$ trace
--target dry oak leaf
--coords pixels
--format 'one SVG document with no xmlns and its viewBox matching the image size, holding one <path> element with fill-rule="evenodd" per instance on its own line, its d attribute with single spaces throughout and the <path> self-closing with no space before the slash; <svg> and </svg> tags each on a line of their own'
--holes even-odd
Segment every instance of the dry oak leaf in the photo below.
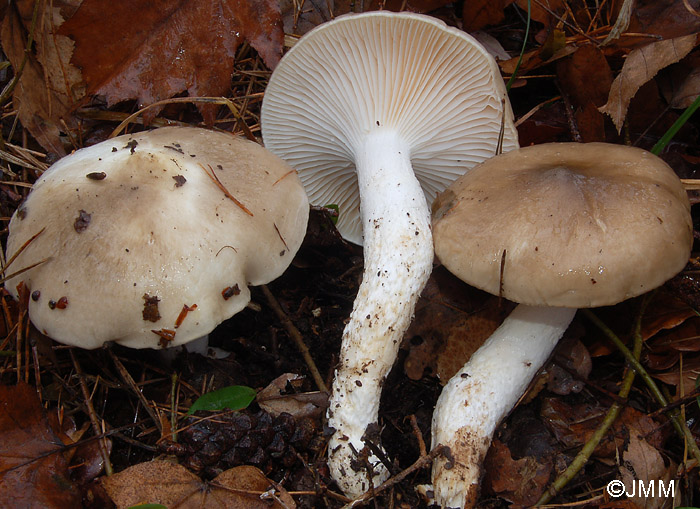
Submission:
<svg viewBox="0 0 700 509">
<path fill-rule="evenodd" d="M 638 49 L 632 50 L 627 57 L 620 73 L 613 82 L 609 94 L 607 103 L 598 109 L 603 113 L 608 114 L 612 119 L 619 134 L 624 122 L 630 102 L 640 87 L 649 81 L 662 69 L 684 58 L 697 44 L 697 33 L 677 38 L 651 43 Z"/>
<path fill-rule="evenodd" d="M 40 401 L 34 389 L 25 383 L 14 386 L 0 385 L 0 495 L 0 503 L 1 507 L 57 509 L 80 507 L 80 494 L 69 479 L 68 462 L 62 453 L 64 449 L 63 444 L 49 424 Z"/>
<path fill-rule="evenodd" d="M 156 0 L 145 2 L 138 0 L 84 0 L 77 12 L 60 27 L 59 33 L 68 36 L 76 42 L 72 62 L 82 69 L 88 95 L 103 95 L 110 106 L 124 100 L 137 99 L 140 108 L 185 92 L 192 96 L 223 96 L 229 91 L 236 50 L 245 39 L 257 50 L 268 67 L 274 68 L 281 57 L 284 37 L 280 10 L 277 0 L 218 0 L 214 1 Z M 216 111 L 212 104 L 200 109 L 207 123 L 213 123 Z M 151 110 L 144 115 L 147 121 L 157 113 Z"/>
<path fill-rule="evenodd" d="M 13 105 L 17 108 L 20 121 L 44 149 L 63 157 L 66 153 L 59 134 L 67 127 L 72 129 L 75 125 L 70 112 L 73 103 L 82 97 L 83 91 L 81 87 L 82 79 L 80 71 L 69 63 L 73 48 L 73 41 L 57 34 L 57 27 L 62 24 L 65 16 L 69 16 L 75 9 L 68 0 L 40 4 L 36 24 L 32 30 L 32 16 L 35 2 L 31 0 L 19 0 L 11 5 L 2 23 L 1 45 L 14 69 L 19 69 L 26 58 L 20 79 L 13 92 Z M 35 40 L 34 51 L 25 53 L 27 35 L 30 30 Z"/>
<path fill-rule="evenodd" d="M 630 427 L 630 439 L 626 449 L 623 454 L 623 462 L 619 468 L 622 480 L 630 495 L 629 499 L 636 507 L 646 509 L 659 509 L 665 507 L 672 507 L 673 498 L 662 491 L 667 490 L 671 492 L 672 471 L 675 471 L 675 465 L 666 466 L 664 460 L 659 451 L 645 440 L 641 431 Z M 650 488 L 654 488 L 653 495 Z"/>
<path fill-rule="evenodd" d="M 287 491 L 273 485 L 260 470 L 252 466 L 240 466 L 224 471 L 211 481 L 205 482 L 181 465 L 161 460 L 155 460 L 134 465 L 119 473 L 101 479 L 102 486 L 119 509 L 145 503 L 161 504 L 171 509 L 199 509 L 205 507 L 209 509 L 293 509 L 297 506 Z"/>
<path fill-rule="evenodd" d="M 485 474 L 484 487 L 494 494 L 511 502 L 517 506 L 532 507 L 538 501 L 550 479 L 553 466 L 549 460 L 541 464 L 534 456 L 526 456 L 517 460 L 513 458 L 507 445 L 496 439 L 492 444 L 486 457 L 484 465 Z"/>
</svg>

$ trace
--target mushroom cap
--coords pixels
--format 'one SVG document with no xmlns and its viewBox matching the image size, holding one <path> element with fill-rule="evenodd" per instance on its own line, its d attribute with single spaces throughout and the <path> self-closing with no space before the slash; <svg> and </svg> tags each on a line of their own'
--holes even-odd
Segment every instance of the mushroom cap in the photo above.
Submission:
<svg viewBox="0 0 700 509">
<path fill-rule="evenodd" d="M 689 201 L 680 180 L 667 164 L 649 152 L 637 148 L 601 143 L 552 143 L 523 148 L 493 158 L 474 168 L 438 197 L 433 206 L 433 230 L 436 255 L 448 269 L 467 283 L 498 295 L 517 302 L 535 306 L 588 307 L 611 305 L 655 288 L 679 272 L 687 262 L 693 240 Z"/>
<path fill-rule="evenodd" d="M 7 248 L 8 259 L 37 234 L 7 270 L 13 272 L 46 259 L 43 263 L 6 281 L 6 287 L 17 297 L 20 281 L 30 290 L 29 316 L 37 328 L 59 342 L 93 349 L 110 340 L 136 348 L 180 345 L 210 332 L 217 324 L 241 310 L 250 300 L 248 285 L 259 285 L 278 277 L 287 268 L 304 237 L 308 216 L 308 200 L 293 168 L 257 144 L 225 133 L 187 127 L 168 127 L 137 134 L 120 136 L 75 152 L 57 162 L 38 179 L 26 200 L 10 220 Z M 215 183 L 213 174 L 230 195 Z"/>
<path fill-rule="evenodd" d="M 402 12 L 375 11 L 341 16 L 312 30 L 296 43 L 277 66 L 266 89 L 261 115 L 261 126 L 266 147 L 283 158 L 297 169 L 313 205 L 336 204 L 341 213 L 336 227 L 346 240 L 362 244 L 362 226 L 359 214 L 360 197 L 355 174 L 355 158 L 363 139 L 377 129 L 395 129 L 411 148 L 411 162 L 429 203 L 442 190 L 471 167 L 497 153 L 498 138 L 503 123 L 503 152 L 517 147 L 517 135 L 505 87 L 494 59 L 473 37 L 432 17 Z"/>
</svg>

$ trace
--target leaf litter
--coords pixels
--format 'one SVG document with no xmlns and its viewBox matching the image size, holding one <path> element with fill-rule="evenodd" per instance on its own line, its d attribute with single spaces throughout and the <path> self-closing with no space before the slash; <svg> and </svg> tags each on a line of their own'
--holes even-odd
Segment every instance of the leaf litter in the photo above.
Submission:
<svg viewBox="0 0 700 509">
<path fill-rule="evenodd" d="M 46 164 L 74 149 L 100 141 L 137 109 L 159 103 L 128 122 L 127 130 L 170 124 L 210 125 L 255 139 L 260 137 L 259 108 L 267 78 L 287 43 L 322 22 L 361 6 L 356 2 L 330 0 L 186 3 L 164 0 L 152 3 L 62 0 L 49 3 L 19 0 L 3 10 L 2 46 L 13 71 L 0 76 L 3 85 L 20 75 L 12 90 L 3 91 L 3 180 L 0 184 L 1 215 L 9 217 Z M 233 352 L 227 359 L 213 360 L 182 354 L 170 368 L 151 356 L 115 348 L 114 353 L 73 351 L 83 368 L 89 406 L 76 380 L 67 351 L 28 326 L 21 307 L 2 300 L 5 333 L 0 345 L 2 382 L 9 386 L 25 380 L 33 386 L 17 404 L 42 401 L 49 414 L 70 414 L 79 424 L 78 445 L 48 424 L 41 405 L 2 424 L 7 437 L 30 429 L 35 441 L 16 442 L 36 477 L 3 475 L 17 493 L 34 493 L 50 507 L 75 502 L 78 490 L 92 494 L 87 484 L 101 468 L 94 427 L 89 431 L 88 408 L 114 440 L 110 460 L 121 473 L 99 480 L 111 489 L 114 500 L 128 492 L 141 501 L 156 501 L 158 480 L 148 470 L 171 474 L 196 498 L 214 493 L 213 483 L 159 458 L 170 457 L 193 466 L 193 460 L 164 451 L 169 440 L 193 426 L 184 413 L 199 396 L 230 385 L 246 385 L 262 391 L 249 414 L 261 417 L 259 407 L 317 422 L 304 432 L 322 444 L 322 401 L 277 315 L 267 308 L 263 294 L 253 291 L 257 309 L 248 309 L 212 333 L 212 342 Z M 649 149 L 698 94 L 698 1 L 638 1 L 630 12 L 618 9 L 623 2 L 532 1 L 532 36 L 524 41 L 527 0 L 448 2 L 443 0 L 365 1 L 364 8 L 407 9 L 439 17 L 449 24 L 483 31 L 503 58 L 498 62 L 507 79 L 514 70 L 523 44 L 526 50 L 511 97 L 523 144 L 575 140 L 633 144 Z M 486 506 L 531 505 L 592 434 L 617 395 L 625 363 L 590 324 L 578 318 L 552 360 L 498 432 L 487 461 L 482 503 Z M 429 436 L 430 414 L 442 383 L 499 322 L 508 306 L 472 291 L 438 268 L 422 298 L 411 329 L 402 346 L 401 362 L 387 380 L 382 407 L 382 440 L 400 472 L 421 457 L 421 441 Z M 343 326 L 359 283 L 362 251 L 339 240 L 327 215 L 316 211 L 303 248 L 285 277 L 269 286 L 284 312 L 299 330 L 327 381 L 331 378 Z M 638 382 L 622 412 L 588 463 L 556 501 L 611 507 L 640 507 L 660 501 L 607 499 L 602 489 L 610 479 L 640 480 L 673 479 L 684 482 L 683 501 L 690 504 L 699 469 L 687 460 L 684 443 L 671 432 L 666 417 Z M 643 365 L 665 385 L 694 429 L 700 414 L 694 392 L 700 369 L 697 263 L 657 293 L 645 316 Z M 278 497 L 281 507 L 341 507 L 346 501 L 335 491 L 325 466 L 323 447 L 299 448 L 303 463 L 270 459 L 269 453 L 284 444 L 272 440 L 260 472 L 244 475 L 238 466 L 222 472 L 216 463 L 199 466 L 226 487 L 231 475 L 245 484 L 225 491 L 228 504 L 244 491 Z M 696 178 L 700 162 L 697 119 L 692 119 L 661 154 L 684 179 Z M 380 506 L 425 507 L 412 488 L 429 480 L 427 469 L 418 470 L 378 497 Z M 605 322 L 626 339 L 635 315 L 636 301 L 599 311 Z M 238 450 L 248 450 L 246 441 L 273 429 L 265 423 L 252 436 L 236 436 Z M 233 107 L 201 102 L 186 100 L 204 96 L 225 98 Z M 125 386 L 115 359 L 129 372 L 133 385 Z M 204 421 L 195 431 L 219 432 Z M 613 25 L 629 27 L 612 38 Z M 147 483 L 155 492 L 137 491 Z"/>
</svg>

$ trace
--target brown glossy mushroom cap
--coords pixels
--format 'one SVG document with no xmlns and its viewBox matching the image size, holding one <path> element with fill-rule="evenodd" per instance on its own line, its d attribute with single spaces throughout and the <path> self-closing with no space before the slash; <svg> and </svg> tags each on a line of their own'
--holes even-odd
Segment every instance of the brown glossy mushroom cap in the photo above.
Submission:
<svg viewBox="0 0 700 509">
<path fill-rule="evenodd" d="M 688 260 L 693 237 L 689 202 L 681 183 L 671 168 L 659 158 L 642 149 L 601 143 L 552 143 L 523 148 L 487 160 L 459 179 L 435 201 L 433 208 L 433 224 L 436 254 L 448 269 L 469 284 L 517 302 L 536 306 L 591 307 L 613 304 L 648 291 L 662 284 L 682 269 Z"/>
<path fill-rule="evenodd" d="M 30 291 L 29 314 L 37 328 L 60 342 L 92 349 L 112 340 L 136 348 L 180 345 L 208 333 L 219 323 L 242 309 L 250 299 L 248 285 L 260 285 L 278 277 L 287 268 L 304 237 L 308 215 L 308 201 L 294 169 L 259 145 L 222 132 L 181 127 L 171 127 L 118 137 L 68 155 L 46 171 L 10 222 L 7 252 L 10 257 L 34 235 L 39 234 L 10 266 L 10 273 L 46 259 L 42 264 L 7 281 L 6 288 L 17 296 L 17 285 L 22 281 Z"/>
</svg>

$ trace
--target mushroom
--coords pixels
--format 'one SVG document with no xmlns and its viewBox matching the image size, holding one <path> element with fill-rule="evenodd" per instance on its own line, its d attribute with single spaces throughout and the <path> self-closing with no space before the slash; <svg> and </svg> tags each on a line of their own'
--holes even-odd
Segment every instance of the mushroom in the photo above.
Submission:
<svg viewBox="0 0 700 509">
<path fill-rule="evenodd" d="M 167 127 L 147 132 L 120 136 L 77 151 L 57 162 L 36 181 L 30 194 L 11 219 L 7 247 L 8 258 L 17 253 L 12 270 L 38 265 L 5 281 L 6 288 L 17 298 L 21 283 L 29 290 L 29 318 L 42 333 L 62 343 L 92 349 L 111 341 L 135 348 L 177 346 L 208 334 L 215 326 L 244 308 L 250 299 L 249 285 L 261 285 L 279 276 L 290 263 L 305 234 L 309 208 L 308 201 L 294 169 L 259 145 L 222 132 L 185 127 Z"/>
<path fill-rule="evenodd" d="M 467 283 L 520 304 L 444 388 L 433 414 L 432 443 L 450 446 L 451 459 L 439 458 L 433 465 L 433 488 L 437 504 L 443 507 L 472 507 L 478 494 L 480 467 L 497 424 L 514 406 L 563 335 L 578 308 L 611 305 L 656 288 L 681 270 L 688 260 L 693 237 L 689 202 L 679 178 L 663 160 L 641 149 L 601 143 L 551 143 L 524 148 L 497 156 L 472 169 L 437 198 L 433 205 L 433 226 L 436 255 L 448 270 Z"/>
<path fill-rule="evenodd" d="M 433 255 L 429 205 L 437 194 L 466 170 L 498 152 L 500 133 L 504 152 L 517 147 L 517 136 L 503 81 L 494 60 L 474 38 L 433 18 L 415 14 L 378 11 L 339 17 L 307 33 L 283 58 L 272 75 L 262 104 L 261 123 L 265 146 L 296 168 L 313 204 L 339 206 L 338 230 L 346 240 L 364 245 L 364 276 L 345 330 L 328 411 L 328 425 L 335 430 L 329 442 L 329 464 L 332 475 L 344 492 L 354 498 L 388 477 L 387 470 L 374 454 L 369 454 L 372 475 L 352 463 L 364 446 L 363 436 L 369 425 L 377 422 L 381 387 L 393 364 L 416 303 L 432 269 Z"/>
</svg>

